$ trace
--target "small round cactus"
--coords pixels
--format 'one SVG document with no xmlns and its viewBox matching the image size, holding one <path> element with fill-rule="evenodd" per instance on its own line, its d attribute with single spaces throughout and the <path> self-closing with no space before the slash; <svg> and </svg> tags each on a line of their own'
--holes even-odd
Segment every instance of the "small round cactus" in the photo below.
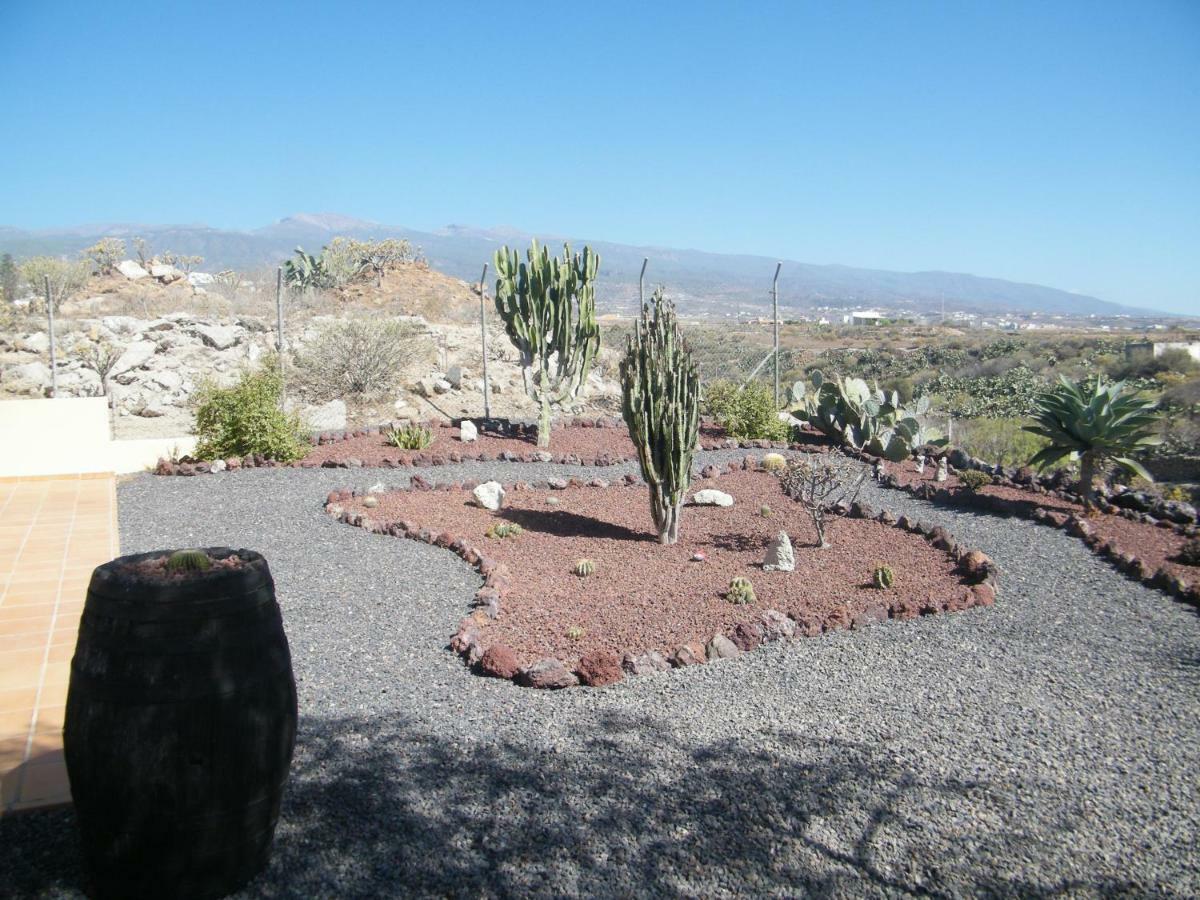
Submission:
<svg viewBox="0 0 1200 900">
<path fill-rule="evenodd" d="M 728 601 L 735 604 L 742 605 L 755 602 L 756 598 L 752 582 L 747 578 L 738 576 L 731 580 L 729 588 L 725 596 Z"/>
<path fill-rule="evenodd" d="M 166 569 L 170 572 L 199 572 L 208 570 L 212 564 L 208 556 L 203 550 L 193 549 L 175 551 L 167 560 Z"/>
<path fill-rule="evenodd" d="M 874 586 L 879 589 L 885 589 L 893 587 L 895 579 L 894 572 L 890 566 L 885 564 L 877 567 L 874 572 L 873 579 Z"/>
<path fill-rule="evenodd" d="M 566 630 L 566 636 L 573 641 L 579 641 L 584 637 L 586 633 L 585 629 L 580 626 L 572 626 Z"/>
<path fill-rule="evenodd" d="M 378 499 L 374 496 L 368 496 L 364 498 L 363 503 L 365 508 L 374 508 L 378 507 L 379 503 Z"/>
<path fill-rule="evenodd" d="M 762 468 L 769 472 L 778 472 L 783 470 L 787 465 L 787 460 L 782 454 L 776 453 L 767 453 L 762 459 Z"/>
<path fill-rule="evenodd" d="M 760 508 L 759 513 L 762 518 L 770 518 L 773 514 L 770 506 L 764 503 Z"/>
<path fill-rule="evenodd" d="M 580 559 L 575 562 L 572 572 L 579 577 L 586 577 L 592 575 L 595 571 L 595 563 L 589 559 Z"/>
<path fill-rule="evenodd" d="M 504 522 L 499 522 L 494 524 L 485 532 L 485 536 L 490 538 L 499 539 L 518 536 L 523 533 L 523 529 L 518 523 Z"/>
</svg>

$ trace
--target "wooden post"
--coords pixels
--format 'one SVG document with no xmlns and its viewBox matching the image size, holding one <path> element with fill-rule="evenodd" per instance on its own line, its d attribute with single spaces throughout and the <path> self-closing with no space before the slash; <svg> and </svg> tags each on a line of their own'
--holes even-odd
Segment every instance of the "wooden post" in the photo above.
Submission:
<svg viewBox="0 0 1200 900">
<path fill-rule="evenodd" d="M 486 276 L 489 264 L 485 263 L 481 274 L 480 287 L 482 369 L 484 410 L 486 420 L 491 418 L 490 407 L 490 387 L 488 375 L 488 353 L 486 327 Z"/>
<path fill-rule="evenodd" d="M 52 385 L 51 386 L 51 397 L 57 398 L 58 383 L 56 353 L 56 342 L 54 318 L 53 298 L 51 294 L 50 281 L 48 275 L 43 278 L 48 318 L 50 365 Z"/>
<path fill-rule="evenodd" d="M 276 343 L 278 359 L 278 364 L 281 383 L 281 404 L 284 400 L 286 388 L 285 381 L 284 354 L 285 349 L 283 307 L 282 299 L 283 269 L 280 265 L 277 269 L 276 301 L 277 323 L 277 339 Z"/>
<path fill-rule="evenodd" d="M 648 262 L 648 258 L 644 258 L 639 278 L 639 315 L 641 309 L 644 304 L 644 278 Z"/>
<path fill-rule="evenodd" d="M 779 335 L 778 290 L 778 281 L 782 264 L 781 260 L 778 264 L 774 275 L 772 290 L 773 322 L 774 383 L 774 401 L 777 409 L 779 406 L 780 384 L 780 358 Z"/>
</svg>

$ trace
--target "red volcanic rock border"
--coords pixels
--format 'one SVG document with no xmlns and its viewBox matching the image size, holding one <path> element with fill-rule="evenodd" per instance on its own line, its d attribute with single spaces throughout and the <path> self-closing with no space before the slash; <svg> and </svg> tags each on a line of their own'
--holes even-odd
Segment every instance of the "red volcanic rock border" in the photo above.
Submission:
<svg viewBox="0 0 1200 900">
<path fill-rule="evenodd" d="M 529 439 L 537 433 L 521 423 L 505 423 L 502 433 L 481 429 L 477 442 L 461 443 L 457 438 L 459 421 L 423 423 L 434 431 L 434 443 L 424 451 L 409 451 L 384 445 L 381 438 L 386 426 L 320 433 L 311 438 L 312 449 L 303 459 L 282 464 L 259 455 L 204 462 L 186 456 L 177 461 L 160 459 L 153 472 L 158 475 L 190 476 L 257 467 L 323 468 L 421 468 L 476 461 L 484 462 L 549 463 L 595 467 L 606 467 L 636 461 L 636 451 L 624 433 L 625 425 L 620 417 L 572 418 L 555 429 L 551 450 L 537 448 Z M 700 444 L 702 450 L 731 449 L 806 449 L 827 444 L 824 438 L 814 433 L 800 442 L 753 440 L 728 439 L 720 428 L 707 421 L 701 429 Z M 594 437 L 602 429 L 622 432 L 606 439 Z M 565 445 L 581 445 L 576 452 L 550 452 Z"/>
<path fill-rule="evenodd" d="M 1007 477 L 993 475 L 993 483 L 974 491 L 960 485 L 952 469 L 946 482 L 938 483 L 916 473 L 911 462 L 879 480 L 882 486 L 907 492 L 917 498 L 941 505 L 971 508 L 1007 517 L 1019 517 L 1050 527 L 1059 528 L 1080 539 L 1094 553 L 1134 580 L 1200 607 L 1200 577 L 1185 577 L 1196 568 L 1169 561 L 1187 539 L 1197 535 L 1197 526 L 1170 522 L 1116 506 L 1103 499 L 1098 506 L 1098 512 L 1089 516 L 1072 492 L 1045 487 L 1035 481 L 1024 484 Z M 930 474 L 936 467 L 936 463 L 929 463 L 925 471 Z M 1130 545 L 1138 547 L 1139 556 L 1127 549 Z"/>
<path fill-rule="evenodd" d="M 920 536 L 954 562 L 953 572 L 966 589 L 944 601 L 927 601 L 918 606 L 907 601 L 896 609 L 882 602 L 871 602 L 852 619 L 845 609 L 825 620 L 796 620 L 772 608 L 711 638 L 686 641 L 669 653 L 642 649 L 621 653 L 605 648 L 585 651 L 572 666 L 550 654 L 523 665 L 517 654 L 503 644 L 486 641 L 488 627 L 502 615 L 507 595 L 513 590 L 514 573 L 485 547 L 438 527 L 407 520 L 387 522 L 372 518 L 372 510 L 361 502 L 366 493 L 345 489 L 329 493 L 324 510 L 339 521 L 371 532 L 409 538 L 449 549 L 478 571 L 485 581 L 474 597 L 475 611 L 462 620 L 449 646 L 480 674 L 511 679 L 522 685 L 543 688 L 560 688 L 580 685 L 599 686 L 612 683 L 624 677 L 730 657 L 773 641 L 816 636 L 823 632 L 843 628 L 863 628 L 880 621 L 990 605 L 995 601 L 998 572 L 986 554 L 960 546 L 942 527 L 929 527 L 886 511 L 876 514 L 860 504 L 842 511 L 849 518 L 867 518 Z M 505 486 L 506 491 L 520 491 L 590 486 L 602 490 L 609 486 L 600 478 L 580 479 L 519 482 Z M 465 505 L 463 494 L 476 486 L 475 481 L 434 486 L 422 480 L 411 487 L 388 491 L 435 491 L 456 494 Z M 755 468 L 755 461 L 748 457 L 740 463 L 730 462 L 725 469 L 707 473 L 710 479 L 722 473 Z M 640 483 L 636 476 L 626 476 L 621 483 L 630 486 Z M 630 503 L 645 503 L 640 489 Z"/>
</svg>

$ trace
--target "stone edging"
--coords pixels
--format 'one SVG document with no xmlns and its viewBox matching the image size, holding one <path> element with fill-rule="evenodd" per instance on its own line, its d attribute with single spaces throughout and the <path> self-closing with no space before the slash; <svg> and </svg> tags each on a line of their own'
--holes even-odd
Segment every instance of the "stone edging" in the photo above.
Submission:
<svg viewBox="0 0 1200 900">
<path fill-rule="evenodd" d="M 1033 513 L 1026 513 L 1018 502 L 965 489 L 956 491 L 936 487 L 929 482 L 903 484 L 893 475 L 885 475 L 879 482 L 881 486 L 905 492 L 917 498 L 940 505 L 972 508 L 1007 517 L 1018 517 L 1044 525 L 1061 529 L 1078 538 L 1096 555 L 1108 561 L 1116 569 L 1134 580 L 1200 607 L 1200 580 L 1189 584 L 1164 568 L 1152 571 L 1148 564 L 1094 533 L 1086 517 L 1038 507 Z M 1187 536 L 1195 536 L 1196 527 L 1151 519 L 1151 524 Z M 1104 514 L 1115 514 L 1137 522 L 1145 522 L 1145 515 L 1107 504 L 1101 508 Z M 1043 489 L 1029 494 L 1045 493 L 1063 499 L 1071 499 L 1065 491 Z M 1023 488 L 1007 478 L 994 482 L 1000 486 Z"/>
<path fill-rule="evenodd" d="M 343 505 L 357 497 L 391 491 L 471 491 L 480 483 L 471 481 L 434 485 L 417 475 L 410 486 L 385 486 L 378 493 L 344 488 L 328 493 L 324 506 L 326 513 L 340 522 L 375 533 L 413 539 L 450 550 L 478 571 L 485 583 L 474 596 L 475 611 L 461 621 L 449 645 L 475 672 L 510 679 L 526 687 L 561 688 L 579 685 L 602 686 L 619 680 L 625 675 L 640 675 L 735 656 L 774 641 L 817 636 L 825 631 L 847 628 L 859 629 L 893 618 L 915 618 L 917 614 L 892 616 L 895 611 L 879 602 L 852 619 L 836 624 L 798 622 L 776 610 L 765 610 L 757 622 L 741 623 L 728 635 L 716 634 L 706 644 L 700 641 L 685 643 L 668 656 L 656 651 L 624 654 L 622 658 L 602 650 L 583 656 L 572 673 L 561 660 L 549 656 L 520 669 L 511 651 L 499 645 L 483 650 L 480 641 L 487 626 L 500 615 L 504 597 L 511 589 L 512 574 L 506 565 L 449 532 L 439 532 L 408 520 L 389 525 L 371 520 L 366 514 L 346 510 Z M 999 573 L 994 563 L 981 551 L 964 548 L 941 526 L 928 526 L 885 510 L 877 514 L 864 504 L 857 503 L 836 512 L 850 517 L 870 519 L 917 534 L 955 560 L 966 590 L 961 597 L 921 607 L 919 615 L 958 611 L 977 606 L 991 606 L 996 600 Z M 610 488 L 605 480 L 570 478 L 503 484 L 505 491 L 515 491 L 577 487 Z M 715 478 L 722 472 L 759 468 L 757 459 L 747 456 L 740 464 L 731 460 L 723 470 L 707 466 L 705 479 Z M 617 481 L 617 486 L 638 487 L 644 483 L 632 473 Z"/>
</svg>

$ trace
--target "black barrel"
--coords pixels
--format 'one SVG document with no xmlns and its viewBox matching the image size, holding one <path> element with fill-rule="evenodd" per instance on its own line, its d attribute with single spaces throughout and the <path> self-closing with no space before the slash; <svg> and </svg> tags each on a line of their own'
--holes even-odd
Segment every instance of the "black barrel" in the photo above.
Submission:
<svg viewBox="0 0 1200 900">
<path fill-rule="evenodd" d="M 65 759 L 93 892 L 101 898 L 207 898 L 224 896 L 247 882 L 266 866 L 295 741 L 297 700 L 289 649 L 267 561 L 255 551 L 208 548 L 213 559 L 241 558 L 241 568 L 213 567 L 178 581 L 139 574 L 131 567 L 170 551 L 121 557 L 96 568 L 91 579 L 71 669 L 64 728 Z"/>
</svg>

